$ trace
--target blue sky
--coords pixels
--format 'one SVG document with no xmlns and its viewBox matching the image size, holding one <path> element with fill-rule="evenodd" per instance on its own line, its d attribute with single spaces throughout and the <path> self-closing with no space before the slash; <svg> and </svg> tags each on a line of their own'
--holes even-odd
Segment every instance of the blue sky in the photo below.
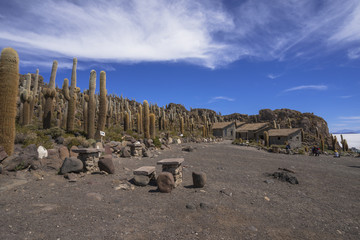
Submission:
<svg viewBox="0 0 360 240">
<path fill-rule="evenodd" d="M 100 70 L 106 70 L 108 92 L 140 101 L 147 100 L 162 106 L 171 102 L 184 104 L 188 108 L 209 108 L 226 115 L 236 112 L 247 114 L 257 114 L 260 109 L 290 108 L 303 112 L 311 112 L 324 118 L 328 123 L 331 131 L 342 129 L 360 130 L 360 0 L 335 1 L 331 0 L 225 0 L 207 1 L 185 0 L 128 0 L 124 1 L 86 0 L 0 0 L 0 47 L 13 47 L 18 51 L 20 58 L 20 70 L 22 74 L 40 69 L 40 73 L 48 82 L 53 59 L 59 60 L 59 68 L 56 81 L 58 86 L 62 86 L 63 79 L 71 77 L 72 57 L 78 57 L 78 85 L 82 90 L 88 87 L 90 69 L 95 69 L 99 75 Z"/>
</svg>

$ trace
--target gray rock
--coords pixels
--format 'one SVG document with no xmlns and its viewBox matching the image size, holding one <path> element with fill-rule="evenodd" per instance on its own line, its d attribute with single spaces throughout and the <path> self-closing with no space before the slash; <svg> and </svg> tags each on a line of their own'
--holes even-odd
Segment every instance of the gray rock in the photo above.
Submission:
<svg viewBox="0 0 360 240">
<path fill-rule="evenodd" d="M 182 147 L 182 151 L 193 152 L 194 150 L 194 148 L 190 146 L 188 146 L 183 148 Z"/>
<path fill-rule="evenodd" d="M 57 137 L 55 140 L 56 143 L 59 144 L 63 144 L 64 142 L 64 138 L 60 136 L 61 137 Z"/>
<path fill-rule="evenodd" d="M 0 166 L 0 174 L 2 174 L 3 170 L 3 166 L 1 164 Z"/>
<path fill-rule="evenodd" d="M 208 203 L 206 203 L 202 202 L 201 204 L 200 202 L 200 208 L 202 209 L 206 209 L 204 210 L 209 209 L 214 209 L 214 206 Z"/>
<path fill-rule="evenodd" d="M 197 188 L 201 188 L 205 186 L 207 178 L 205 173 L 201 172 L 193 172 L 192 174 L 193 182 L 193 186 Z"/>
<path fill-rule="evenodd" d="M 99 169 L 102 171 L 104 171 L 110 174 L 114 174 L 115 172 L 115 167 L 112 159 L 112 155 L 106 155 L 102 157 L 101 157 L 98 163 Z"/>
<path fill-rule="evenodd" d="M 83 169 L 83 162 L 75 157 L 69 157 L 71 158 L 66 158 L 63 163 L 60 169 L 60 174 L 63 174 L 73 172 L 81 172 Z"/>
<path fill-rule="evenodd" d="M 121 151 L 121 157 L 126 158 L 130 158 L 131 156 L 130 152 L 130 148 L 128 147 L 123 147 Z"/>
<path fill-rule="evenodd" d="M 70 154 L 67 147 L 65 146 L 63 146 L 59 148 L 59 156 L 61 160 L 65 160 L 66 157 L 70 157 Z"/>
<path fill-rule="evenodd" d="M 149 184 L 150 180 L 149 176 L 141 175 L 134 175 L 134 181 L 135 185 L 141 186 L 145 186 Z"/>
<path fill-rule="evenodd" d="M 0 146 L 0 162 L 2 162 L 7 156 L 8 158 L 8 155 L 5 151 L 4 147 L 2 146 Z"/>
<path fill-rule="evenodd" d="M 157 179 L 157 183 L 159 191 L 165 193 L 170 193 L 175 186 L 174 179 L 173 175 L 171 173 L 167 172 L 161 172 L 158 177 Z"/>
<path fill-rule="evenodd" d="M 186 208 L 192 210 L 196 209 L 196 206 L 195 205 L 190 203 L 191 204 L 186 204 Z"/>
</svg>

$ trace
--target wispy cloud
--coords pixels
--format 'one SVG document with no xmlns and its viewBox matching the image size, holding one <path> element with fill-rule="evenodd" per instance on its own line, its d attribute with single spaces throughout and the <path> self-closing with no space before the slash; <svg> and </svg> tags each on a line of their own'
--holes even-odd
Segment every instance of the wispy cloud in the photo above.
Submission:
<svg viewBox="0 0 360 240">
<path fill-rule="evenodd" d="M 350 59 L 360 58 L 358 50 L 351 48 L 360 38 L 360 0 L 330 1 L 315 1 L 311 0 L 293 1 L 274 0 L 252 1 L 241 1 L 231 4 L 227 1 L 211 1 L 189 0 L 170 1 L 164 0 L 121 0 L 117 1 L 101 0 L 76 1 L 70 0 L 35 0 L 29 1 L 13 0 L 4 7 L 0 4 L 0 47 L 13 46 L 23 53 L 20 59 L 30 61 L 40 52 L 50 58 L 59 57 L 76 57 L 91 61 L 110 62 L 173 61 L 184 61 L 212 68 L 218 67 L 246 57 L 252 57 L 263 60 L 283 60 L 287 58 L 300 58 L 313 57 L 319 52 L 335 51 L 341 49 L 347 51 Z"/>
<path fill-rule="evenodd" d="M 273 79 L 279 78 L 281 75 L 280 74 L 278 75 L 270 73 L 270 74 L 267 75 L 268 78 Z"/>
<path fill-rule="evenodd" d="M 346 120 L 360 120 L 360 116 L 340 116 L 339 119 Z"/>
<path fill-rule="evenodd" d="M 356 59 L 360 58 L 360 48 L 356 48 L 348 50 L 348 54 L 347 54 L 350 59 Z"/>
<path fill-rule="evenodd" d="M 208 103 L 212 103 L 224 100 L 225 101 L 229 101 L 231 102 L 236 100 L 233 98 L 228 97 L 224 96 L 218 96 L 211 98 L 208 102 Z"/>
<path fill-rule="evenodd" d="M 326 90 L 329 88 L 325 85 L 303 85 L 301 86 L 294 87 L 292 88 L 286 89 L 282 92 L 298 91 L 303 90 Z"/>
<path fill-rule="evenodd" d="M 353 97 L 350 95 L 346 95 L 344 96 L 340 96 L 340 98 L 344 99 L 348 99 Z"/>
</svg>

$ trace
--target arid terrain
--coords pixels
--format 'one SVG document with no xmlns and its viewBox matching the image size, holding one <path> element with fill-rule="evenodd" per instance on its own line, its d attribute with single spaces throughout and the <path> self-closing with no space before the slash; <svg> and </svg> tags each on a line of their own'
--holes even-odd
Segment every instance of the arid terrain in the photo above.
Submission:
<svg viewBox="0 0 360 240">
<path fill-rule="evenodd" d="M 336 158 L 322 155 L 318 157 L 269 153 L 249 147 L 231 145 L 229 141 L 218 143 L 207 143 L 191 144 L 195 149 L 192 153 L 180 150 L 189 144 L 171 145 L 171 149 L 160 151 L 155 158 L 114 158 L 116 174 L 112 175 L 76 175 L 76 180 L 70 181 L 59 175 L 54 171 L 45 172 L 37 171 L 23 171 L 0 175 L 0 239 L 170 239 L 360 239 L 360 158 L 348 157 Z M 131 184 L 132 171 L 141 166 L 156 166 L 156 171 L 160 173 L 161 167 L 155 162 L 168 157 L 185 157 L 183 183 L 168 194 L 158 192 L 155 185 L 140 187 Z M 300 183 L 295 185 L 275 179 L 267 174 L 277 172 L 279 168 L 286 168 L 292 171 Z M 201 171 L 207 173 L 207 184 L 203 189 L 192 188 L 192 171 Z"/>
</svg>

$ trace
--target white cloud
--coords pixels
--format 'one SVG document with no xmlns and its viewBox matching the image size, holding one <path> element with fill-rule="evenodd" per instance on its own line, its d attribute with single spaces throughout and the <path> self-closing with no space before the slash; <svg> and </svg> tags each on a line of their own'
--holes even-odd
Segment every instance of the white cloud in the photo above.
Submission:
<svg viewBox="0 0 360 240">
<path fill-rule="evenodd" d="M 360 116 L 343 116 L 339 117 L 339 119 L 346 120 L 360 120 Z"/>
<path fill-rule="evenodd" d="M 329 88 L 325 85 L 301 85 L 303 86 L 292 87 L 294 88 L 285 89 L 283 92 L 297 91 L 302 90 L 326 90 Z"/>
<path fill-rule="evenodd" d="M 346 95 L 344 96 L 340 96 L 340 98 L 344 99 L 348 99 L 353 97 L 350 95 Z"/>
<path fill-rule="evenodd" d="M 266 76 L 271 79 L 275 79 L 281 76 L 279 73 L 279 75 L 271 74 L 271 73 Z"/>
<path fill-rule="evenodd" d="M 356 48 L 348 50 L 348 58 L 352 59 L 356 59 L 360 58 L 360 48 Z"/>
<path fill-rule="evenodd" d="M 222 100 L 226 101 L 230 101 L 231 102 L 236 100 L 233 98 L 228 97 L 224 96 L 217 96 L 212 98 L 211 98 L 208 103 L 212 103 L 217 102 Z"/>
<path fill-rule="evenodd" d="M 251 57 L 263 60 L 283 60 L 290 57 L 299 58 L 314 57 L 320 53 L 346 48 L 352 43 L 360 40 L 360 0 L 324 1 L 320 4 L 314 0 L 288 1 L 279 0 L 245 1 L 231 5 L 226 1 L 181 0 L 177 1 L 157 0 L 100 0 L 94 1 L 46 0 L 33 0 L 29 2 L 18 0 L 12 0 L 17 9 L 6 9 L 2 11 L 0 2 L 0 46 L 13 46 L 19 51 L 29 53 L 35 56 L 39 54 L 46 55 L 50 58 L 58 57 L 71 58 L 76 57 L 91 61 L 110 62 L 173 61 L 184 61 L 212 68 L 224 65 L 242 58 Z M 350 59 L 359 58 L 358 50 L 349 50 L 348 55 Z M 6 14 L 12 10 L 15 14 Z M 24 60 L 31 61 L 31 56 Z M 274 79 L 275 75 L 267 76 Z"/>
</svg>

